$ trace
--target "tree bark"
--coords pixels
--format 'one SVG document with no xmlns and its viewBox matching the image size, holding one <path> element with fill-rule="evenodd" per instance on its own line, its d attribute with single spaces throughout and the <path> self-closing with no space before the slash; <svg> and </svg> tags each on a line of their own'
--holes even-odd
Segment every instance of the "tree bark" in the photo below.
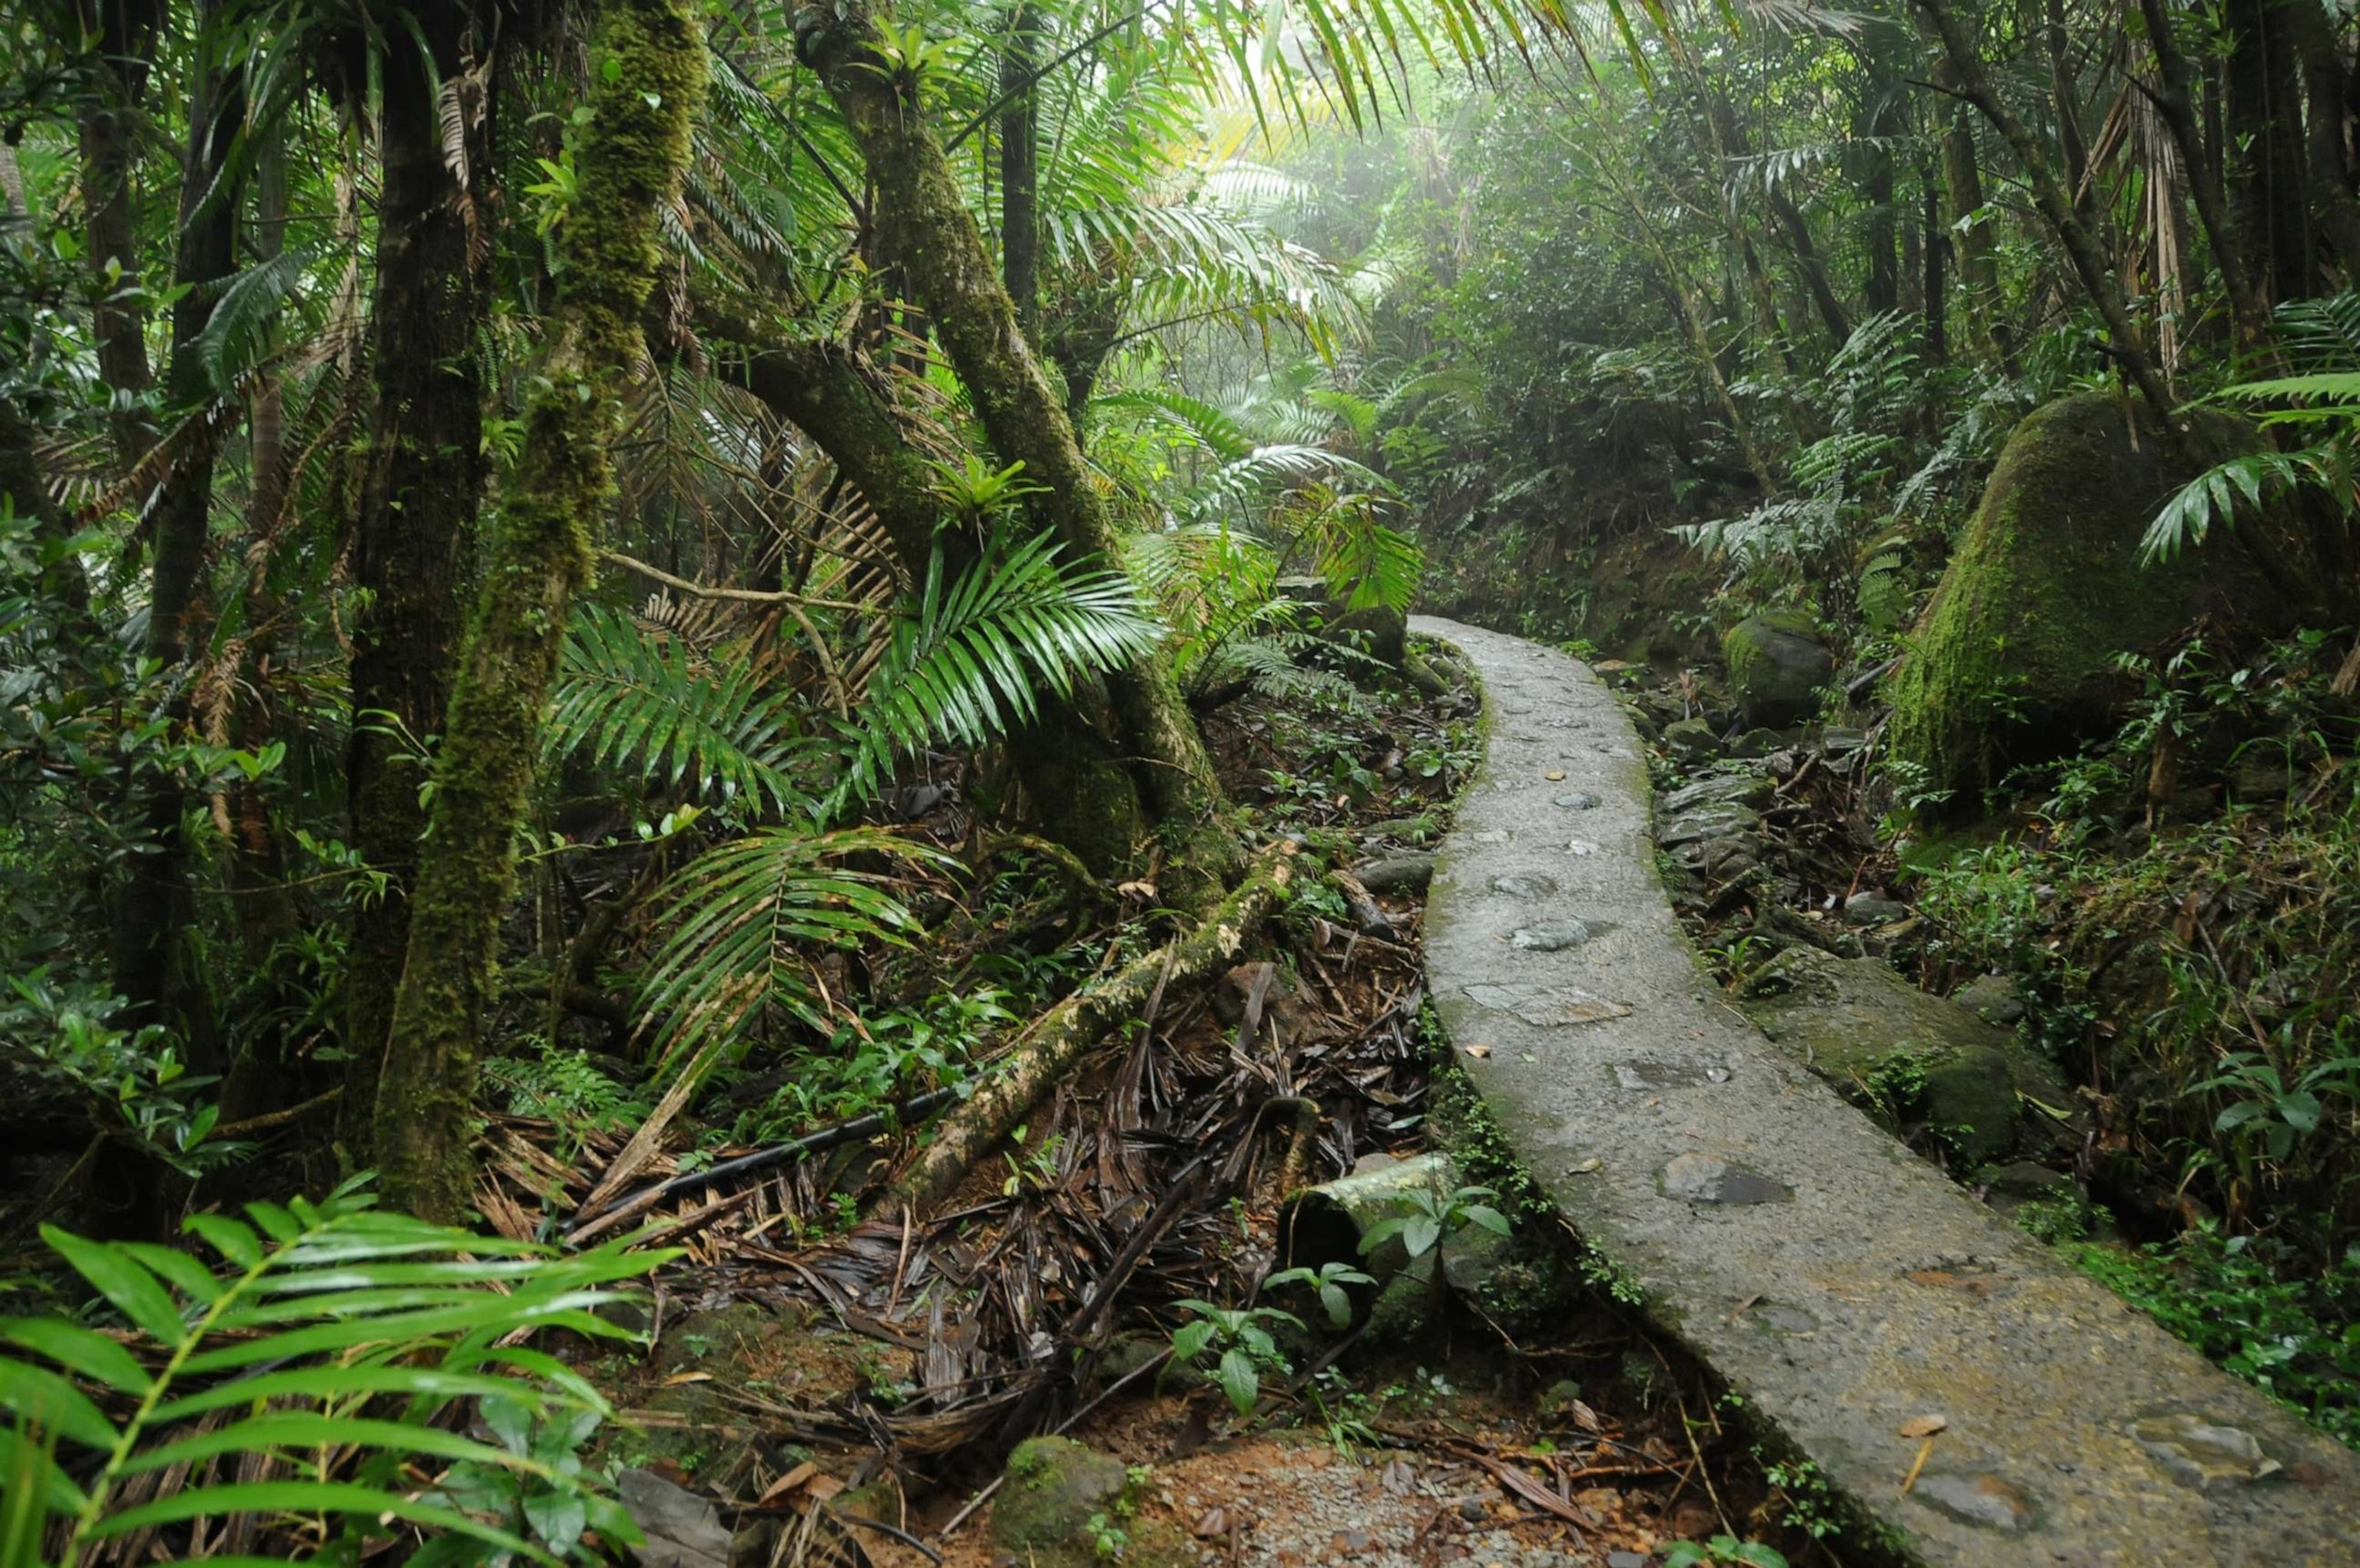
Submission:
<svg viewBox="0 0 2360 1568">
<path fill-rule="evenodd" d="M 1998 324 L 1999 282 L 1996 254 L 1989 226 L 1978 217 L 1985 204 L 1968 103 L 1959 98 L 1952 102 L 1940 144 L 1942 183 L 1946 198 L 1945 225 L 1957 258 L 1961 292 L 1967 310 L 1969 333 L 1978 346 L 2004 351 L 2003 332 Z M 1945 58 L 1937 68 L 1936 83 L 1946 92 L 1955 92 L 1956 75 Z"/>
<path fill-rule="evenodd" d="M 938 1126 L 922 1158 L 898 1183 L 885 1204 L 888 1212 L 907 1206 L 922 1212 L 953 1192 L 973 1164 L 1026 1118 L 1093 1045 L 1117 1026 L 1139 1017 L 1150 1000 L 1174 981 L 1191 981 L 1236 958 L 1243 944 L 1280 903 L 1297 871 L 1288 845 L 1264 857 L 1250 876 L 1184 938 L 1134 960 L 1102 984 L 1087 987 L 1063 1001 L 1032 1026 L 995 1073 Z"/>
<path fill-rule="evenodd" d="M 1030 80 L 1035 69 L 1040 26 L 1039 13 L 1032 5 L 1021 4 L 1010 23 L 1009 41 L 1001 61 L 1000 90 L 1009 98 L 1000 119 L 1002 275 L 1020 326 L 1028 338 L 1037 338 L 1039 330 L 1040 257 L 1039 173 L 1036 100 Z"/>
<path fill-rule="evenodd" d="M 2183 429 L 2169 392 L 2135 326 L 2126 301 L 2096 239 L 2057 176 L 2035 134 L 1993 89 L 1976 46 L 1949 0 L 1916 0 L 1936 31 L 1961 95 L 1985 115 L 2016 154 L 2036 203 L 2062 244 L 2085 294 L 2099 312 L 2108 330 L 2109 352 L 2157 415 L 2166 432 L 2177 436 Z"/>
<path fill-rule="evenodd" d="M 546 354 L 527 402 L 522 453 L 504 486 L 498 522 L 455 677 L 412 900 L 408 949 L 377 1096 L 375 1146 L 388 1203 L 440 1222 L 464 1215 L 472 1192 L 471 1120 L 484 1011 L 491 997 L 501 922 L 514 884 L 516 835 L 526 816 L 542 712 L 575 595 L 592 574 L 592 533 L 615 498 L 610 447 L 618 419 L 617 395 L 644 352 L 638 323 L 661 262 L 659 213 L 674 200 L 689 158 L 691 117 L 704 95 L 705 39 L 682 0 L 605 0 L 590 59 L 613 63 L 594 73 L 577 162 L 578 193 L 561 222 L 557 293 Z"/>
<path fill-rule="evenodd" d="M 146 455 L 156 436 L 143 404 L 153 385 L 145 340 L 147 312 L 136 294 L 140 277 L 130 130 L 150 72 L 158 23 L 154 0 L 81 0 L 75 9 L 85 35 L 93 40 L 92 93 L 80 115 L 79 132 L 87 257 L 96 287 L 92 329 L 101 382 L 111 395 L 109 420 L 120 464 L 126 471 Z"/>
<path fill-rule="evenodd" d="M 2318 0 L 2227 0 L 2223 16 L 2230 36 L 2225 71 L 2226 131 L 2230 145 L 2250 137 L 2250 159 L 2234 177 L 2242 251 L 2250 268 L 2254 286 L 2270 305 L 2310 295 L 2312 286 L 2298 86 L 2289 15 L 2295 5 L 2315 5 Z"/>
<path fill-rule="evenodd" d="M 1033 515 L 1061 538 L 1072 564 L 1118 565 L 1120 558 L 1120 534 L 1084 458 L 1075 429 L 1016 321 L 1014 308 L 912 88 L 879 49 L 876 18 L 861 0 L 800 5 L 795 16 L 798 49 L 840 108 L 879 191 L 878 221 L 913 291 L 929 314 L 997 452 L 1044 489 L 1029 501 Z M 1185 905 L 1203 905 L 1240 865 L 1243 855 L 1207 751 L 1165 658 L 1153 654 L 1107 681 L 1120 743 L 1138 768 L 1138 786 L 1158 825 L 1177 838 L 1164 895 Z"/>
<path fill-rule="evenodd" d="M 2308 98 L 2308 171 L 2314 213 L 2346 288 L 2360 287 L 2360 199 L 2355 199 L 2353 183 L 2354 171 L 2346 140 L 2351 79 L 2325 10 L 2317 5 L 2293 5 L 2282 11 L 2302 66 Z"/>
<path fill-rule="evenodd" d="M 382 66 L 381 157 L 383 174 L 372 325 L 372 392 L 367 455 L 351 549 L 353 580 L 363 604 L 353 623 L 350 678 L 355 721 L 346 754 L 346 806 L 350 841 L 369 866 L 390 879 L 383 894 L 355 911 L 345 970 L 346 1091 L 340 1117 L 349 1155 L 366 1161 L 379 1075 L 408 944 L 411 891 L 425 824 L 423 741 L 442 729 L 464 612 L 463 574 L 483 494 L 481 380 L 475 343 L 487 310 L 483 244 L 468 216 L 483 181 L 462 187 L 444 159 L 435 92 L 421 48 L 432 54 L 433 71 L 460 100 L 471 177 L 486 167 L 489 145 L 482 112 L 480 42 L 472 0 L 420 0 L 410 10 L 419 38 L 386 51 Z"/>
<path fill-rule="evenodd" d="M 241 191 L 232 153 L 246 112 L 242 71 L 225 61 L 217 0 L 199 9 L 189 140 L 180 194 L 175 280 L 183 290 L 174 305 L 168 395 L 176 413 L 195 422 L 145 516 L 152 542 L 148 620 L 143 654 L 169 672 L 188 659 L 203 604 L 201 587 L 208 550 L 217 441 L 212 412 L 215 391 L 197 345 L 214 308 L 214 285 L 233 272 Z M 126 1003 L 126 1021 L 166 1024 L 183 1034 L 191 1068 L 219 1071 L 203 981 L 181 963 L 175 940 L 192 916 L 181 821 L 187 795 L 176 776 L 157 769 L 136 775 L 130 791 L 145 843 L 131 861 L 113 924 L 113 984 Z M 184 683 L 169 703 L 176 719 L 188 714 Z"/>
</svg>

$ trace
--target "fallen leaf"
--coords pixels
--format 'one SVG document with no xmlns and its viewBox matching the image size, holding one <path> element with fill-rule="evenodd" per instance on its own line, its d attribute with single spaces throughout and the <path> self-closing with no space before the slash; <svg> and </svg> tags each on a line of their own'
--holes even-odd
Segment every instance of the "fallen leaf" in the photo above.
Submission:
<svg viewBox="0 0 2360 1568">
<path fill-rule="evenodd" d="M 1200 1538 L 1210 1539 L 1227 1534 L 1229 1527 L 1226 1513 L 1220 1507 L 1214 1507 L 1207 1511 L 1189 1527 L 1191 1533 Z"/>
<path fill-rule="evenodd" d="M 1898 1430 L 1899 1436 L 1910 1439 L 1928 1438 L 1947 1429 L 1948 1421 L 1946 1416 L 1930 1413 L 1913 1418 L 1902 1423 Z"/>
<path fill-rule="evenodd" d="M 1480 1043 L 1471 1043 L 1463 1047 L 1465 1054 L 1477 1058 L 1489 1058 L 1492 1053 L 1492 1048 L 1489 1044 Z"/>
<path fill-rule="evenodd" d="M 810 1462 L 804 1462 L 795 1465 L 767 1487 L 758 1500 L 758 1505 L 770 1503 L 802 1487 L 817 1475 L 816 1465 Z"/>
<path fill-rule="evenodd" d="M 1567 775 L 1564 770 L 1550 770 L 1544 774 L 1546 781 L 1553 782 L 1562 782 Z"/>
<path fill-rule="evenodd" d="M 700 1371 L 691 1371 L 673 1375 L 664 1379 L 664 1386 L 671 1387 L 710 1381 L 714 1378 L 712 1374 Z"/>
<path fill-rule="evenodd" d="M 1386 1491 L 1396 1496 L 1407 1497 L 1415 1489 L 1415 1471 L 1406 1461 L 1397 1458 L 1388 1463 L 1382 1475 L 1382 1483 Z"/>
</svg>

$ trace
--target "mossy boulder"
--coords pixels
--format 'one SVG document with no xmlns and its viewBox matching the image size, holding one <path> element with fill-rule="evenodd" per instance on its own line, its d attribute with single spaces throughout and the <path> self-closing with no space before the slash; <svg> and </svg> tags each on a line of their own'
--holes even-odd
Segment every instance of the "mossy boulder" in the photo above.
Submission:
<svg viewBox="0 0 2360 1568">
<path fill-rule="evenodd" d="M 2118 669 L 2119 655 L 2157 646 L 2205 614 L 2271 618 L 2271 597 L 2245 551 L 2224 538 L 2168 564 L 2142 565 L 2139 543 L 2159 507 L 2181 484 L 2210 465 L 2259 447 L 2251 425 L 2218 412 L 2196 414 L 2189 438 L 2168 449 L 2151 415 L 2106 394 L 2072 396 L 2035 411 L 2014 432 L 1887 690 L 1895 708 L 1886 734 L 1894 759 L 1924 768 L 1929 790 L 1976 791 L 2020 762 L 2046 760 L 2114 727 L 2130 686 Z"/>
<path fill-rule="evenodd" d="M 1819 710 L 1821 690 L 1834 678 L 1835 661 L 1809 618 L 1786 611 L 1751 616 L 1732 628 L 1723 637 L 1722 652 L 1732 691 L 1748 729 L 1777 729 L 1801 721 Z"/>
<path fill-rule="evenodd" d="M 1185 1540 L 1168 1524 L 1141 1519 L 1131 1478 L 1125 1464 L 1071 1440 L 1053 1436 L 1030 1439 L 1012 1451 L 992 1511 L 991 1536 L 998 1549 L 1035 1568 L 1090 1568 L 1118 1552 L 1121 1562 L 1142 1568 L 1160 1568 L 1194 1560 Z"/>
<path fill-rule="evenodd" d="M 2060 1107 L 2071 1101 L 2059 1070 L 2008 1031 L 1995 1028 L 1958 1003 L 1921 992 L 1879 959 L 1843 959 L 1808 946 L 1788 948 L 1752 977 L 1739 1003 L 1772 1040 L 1849 1097 L 1932 1125 L 1971 1166 L 2001 1157 L 2017 1143 L 2021 1095 Z"/>
</svg>

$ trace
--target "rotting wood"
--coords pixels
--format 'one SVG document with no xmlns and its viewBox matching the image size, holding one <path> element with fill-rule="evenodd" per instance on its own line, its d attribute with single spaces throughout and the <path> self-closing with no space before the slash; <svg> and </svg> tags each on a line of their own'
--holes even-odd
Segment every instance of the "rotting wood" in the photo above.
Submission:
<svg viewBox="0 0 2360 1568">
<path fill-rule="evenodd" d="M 981 1157 L 1022 1121 L 1089 1047 L 1116 1025 L 1139 1014 L 1148 996 L 1164 981 L 1197 979 L 1230 958 L 1275 907 L 1295 874 L 1294 845 L 1284 843 L 1261 860 L 1249 877 L 1185 938 L 1131 962 L 1102 984 L 1077 992 L 1043 1015 L 1008 1056 L 1001 1069 L 944 1123 L 918 1164 L 888 1192 L 882 1212 L 897 1212 L 903 1204 L 922 1212 L 948 1195 Z"/>
</svg>

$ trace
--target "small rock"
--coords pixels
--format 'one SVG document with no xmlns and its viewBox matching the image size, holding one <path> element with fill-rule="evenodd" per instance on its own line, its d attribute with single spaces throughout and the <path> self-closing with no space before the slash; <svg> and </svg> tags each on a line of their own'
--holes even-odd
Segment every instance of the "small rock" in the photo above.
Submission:
<svg viewBox="0 0 2360 1568">
<path fill-rule="evenodd" d="M 2060 1196 L 2070 1192 L 2074 1184 L 2066 1174 L 2032 1161 L 2020 1160 L 1994 1167 L 1981 1173 L 1980 1180 L 1995 1206 L 2011 1208 L 2024 1202 Z"/>
<path fill-rule="evenodd" d="M 1129 1482 L 1124 1463 L 1065 1438 L 1040 1437 L 1020 1443 L 1006 1464 L 1006 1482 L 993 1508 L 992 1538 L 996 1545 L 1022 1556 L 1077 1549 L 1087 1552 L 1096 1544 L 1088 1522 L 1093 1515 L 1108 1513 Z"/>
<path fill-rule="evenodd" d="M 1833 681 L 1836 663 L 1808 617 L 1775 612 L 1747 618 L 1725 634 L 1721 647 L 1732 693 L 1750 727 L 1792 724 L 1809 716 L 1819 706 L 1821 689 Z"/>
<path fill-rule="evenodd" d="M 1755 728 L 1744 731 L 1727 746 L 1725 754 L 1738 760 L 1756 760 L 1771 758 L 1791 745 L 1789 739 L 1784 732 L 1765 728 Z M 1775 771 L 1793 772 L 1791 759 L 1787 765 Z"/>
<path fill-rule="evenodd" d="M 1559 795 L 1554 797 L 1553 804 L 1561 808 L 1575 810 L 1588 810 L 1594 809 L 1602 804 L 1602 797 L 1593 791 L 1580 790 Z"/>
<path fill-rule="evenodd" d="M 1371 894 L 1385 894 L 1424 892 L 1429 884 L 1436 867 L 1436 857 L 1430 854 L 1412 853 L 1385 857 L 1354 867 L 1353 876 Z"/>
<path fill-rule="evenodd" d="M 1850 896 L 1844 901 L 1843 913 L 1846 922 L 1855 925 L 1871 926 L 1891 924 L 1907 918 L 1911 913 L 1908 905 L 1882 893 L 1864 890 Z"/>
<path fill-rule="evenodd" d="M 1954 999 L 1985 1022 L 1997 1027 L 2011 1028 L 2026 1015 L 2027 1008 L 2012 978 L 2004 975 L 1987 974 L 1977 978 L 1959 992 Z"/>
<path fill-rule="evenodd" d="M 1582 921 L 1575 920 L 1538 927 L 1518 928 L 1511 934 L 1511 945 L 1521 951 L 1555 952 L 1579 946 L 1590 939 L 1591 932 Z"/>
<path fill-rule="evenodd" d="M 733 1537 L 722 1524 L 713 1502 L 680 1487 L 650 1470 L 624 1469 L 617 1482 L 624 1507 L 647 1539 L 647 1544 L 638 1550 L 635 1556 L 643 1568 L 728 1568 Z"/>
<path fill-rule="evenodd" d="M 1608 1568 L 1647 1568 L 1648 1558 L 1642 1553 L 1627 1551 L 1614 1551 L 1609 1552 L 1606 1560 Z"/>
<path fill-rule="evenodd" d="M 1735 805 L 1756 810 L 1767 806 L 1774 791 L 1770 778 L 1758 773 L 1729 773 L 1699 779 L 1666 795 L 1662 805 L 1668 817 L 1710 805 Z"/>
<path fill-rule="evenodd" d="M 1549 896 L 1558 892 L 1558 885 L 1553 879 L 1542 874 L 1513 874 L 1495 877 L 1491 880 L 1491 888 L 1496 892 L 1521 899 L 1535 900 Z"/>
<path fill-rule="evenodd" d="M 1700 718 L 1688 718 L 1667 726 L 1663 732 L 1662 742 L 1675 762 L 1689 764 L 1701 762 L 1720 751 L 1720 739 L 1711 727 Z"/>
<path fill-rule="evenodd" d="M 1668 850 L 1686 843 L 1734 835 L 1750 835 L 1759 832 L 1763 821 L 1756 812 L 1743 805 L 1726 802 L 1700 806 L 1667 817 L 1656 833 L 1658 846 Z"/>
<path fill-rule="evenodd" d="M 2292 789 L 2296 773 L 2282 752 L 2257 749 L 2244 755 L 2233 769 L 2228 781 L 2233 796 L 2241 802 L 2256 803 L 2284 798 Z"/>
</svg>

